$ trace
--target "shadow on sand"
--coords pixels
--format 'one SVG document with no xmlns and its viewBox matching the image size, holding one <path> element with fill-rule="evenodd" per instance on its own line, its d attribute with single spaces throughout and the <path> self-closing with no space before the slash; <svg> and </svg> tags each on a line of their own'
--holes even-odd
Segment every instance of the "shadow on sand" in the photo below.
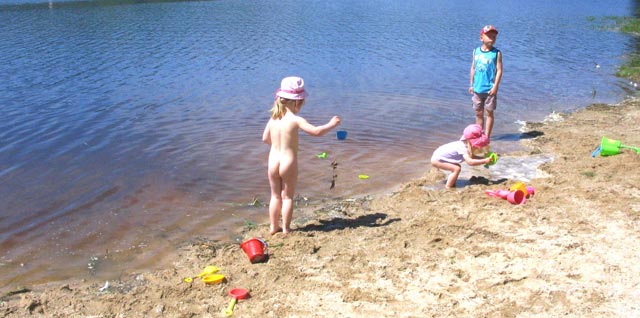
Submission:
<svg viewBox="0 0 640 318">
<path fill-rule="evenodd" d="M 489 179 L 483 176 L 473 176 L 466 180 L 457 180 L 463 185 L 461 186 L 474 185 L 480 184 L 483 185 L 498 185 L 506 183 L 509 179 L 507 178 L 501 178 L 494 180 Z"/>
<path fill-rule="evenodd" d="M 296 230 L 299 231 L 305 232 L 316 231 L 320 231 L 327 232 L 337 230 L 341 230 L 349 228 L 366 227 L 376 227 L 385 226 L 401 220 L 400 218 L 387 219 L 387 214 L 381 213 L 375 213 L 360 216 L 354 219 L 340 218 L 338 217 L 327 220 L 319 220 L 319 224 L 310 224 Z"/>
</svg>

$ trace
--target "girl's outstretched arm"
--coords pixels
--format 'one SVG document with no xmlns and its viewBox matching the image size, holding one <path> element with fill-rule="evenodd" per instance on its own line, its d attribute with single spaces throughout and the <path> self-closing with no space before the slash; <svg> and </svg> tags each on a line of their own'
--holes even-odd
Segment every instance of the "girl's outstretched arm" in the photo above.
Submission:
<svg viewBox="0 0 640 318">
<path fill-rule="evenodd" d="M 464 154 L 463 157 L 466 163 L 470 166 L 476 166 L 481 165 L 488 164 L 491 162 L 491 158 L 487 158 L 475 159 L 468 155 L 468 154 Z"/>
<path fill-rule="evenodd" d="M 341 120 L 338 116 L 334 116 L 327 124 L 319 126 L 315 126 L 309 123 L 302 117 L 298 116 L 297 120 L 299 128 L 310 135 L 315 136 L 320 136 L 324 135 L 339 124 Z"/>
</svg>

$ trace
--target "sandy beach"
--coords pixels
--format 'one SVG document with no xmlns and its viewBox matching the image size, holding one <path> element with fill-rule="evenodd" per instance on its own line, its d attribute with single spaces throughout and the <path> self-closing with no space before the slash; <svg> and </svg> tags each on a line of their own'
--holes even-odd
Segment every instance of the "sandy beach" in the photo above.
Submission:
<svg viewBox="0 0 640 318">
<path fill-rule="evenodd" d="M 438 170 L 426 171 L 421 179 L 408 181 L 391 193 L 332 202 L 308 212 L 317 217 L 294 224 L 294 232 L 289 235 L 268 236 L 268 223 L 247 228 L 242 238 L 261 237 L 269 244 L 269 258 L 264 262 L 252 264 L 236 242 L 216 242 L 198 239 L 185 244 L 172 267 L 161 271 L 125 273 L 118 280 L 106 281 L 78 280 L 17 288 L 0 298 L 0 316 L 9 317 L 222 317 L 230 301 L 229 289 L 241 287 L 249 290 L 249 298 L 237 301 L 233 317 L 627 317 L 640 317 L 640 154 L 626 148 L 616 155 L 591 157 L 604 135 L 630 146 L 640 146 L 640 101 L 630 99 L 618 105 L 593 105 L 572 114 L 553 114 L 544 123 L 526 123 L 521 141 L 526 150 L 515 153 L 502 153 L 497 165 L 488 168 L 499 171 L 501 162 L 543 156 L 550 159 L 533 170 L 536 175 L 525 183 L 536 190 L 523 205 L 514 205 L 502 199 L 486 195 L 485 190 L 508 189 L 519 180 L 502 177 L 477 176 L 462 187 L 451 190 L 440 189 L 445 176 Z M 216 265 L 226 279 L 218 284 L 207 285 L 199 279 L 187 284 L 182 278 L 196 275 L 207 265 Z"/>
</svg>

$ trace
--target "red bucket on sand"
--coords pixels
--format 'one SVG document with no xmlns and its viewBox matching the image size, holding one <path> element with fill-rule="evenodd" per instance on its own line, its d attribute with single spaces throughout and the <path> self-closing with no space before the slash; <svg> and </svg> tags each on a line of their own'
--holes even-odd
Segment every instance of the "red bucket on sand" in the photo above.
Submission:
<svg viewBox="0 0 640 318">
<path fill-rule="evenodd" d="M 240 245 L 243 250 L 248 257 L 251 263 L 255 263 L 263 261 L 267 255 L 267 244 L 262 240 L 255 238 L 251 238 L 244 242 Z"/>
</svg>

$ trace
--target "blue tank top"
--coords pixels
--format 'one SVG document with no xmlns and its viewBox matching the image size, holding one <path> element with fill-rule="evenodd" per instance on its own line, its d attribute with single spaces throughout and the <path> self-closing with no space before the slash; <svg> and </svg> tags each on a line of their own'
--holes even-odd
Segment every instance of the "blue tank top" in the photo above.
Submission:
<svg viewBox="0 0 640 318">
<path fill-rule="evenodd" d="M 497 72 L 497 56 L 500 51 L 494 47 L 489 51 L 485 52 L 479 47 L 475 49 L 473 54 L 475 70 L 473 84 L 473 90 L 477 93 L 488 93 L 491 89 L 495 81 L 495 77 Z"/>
</svg>

